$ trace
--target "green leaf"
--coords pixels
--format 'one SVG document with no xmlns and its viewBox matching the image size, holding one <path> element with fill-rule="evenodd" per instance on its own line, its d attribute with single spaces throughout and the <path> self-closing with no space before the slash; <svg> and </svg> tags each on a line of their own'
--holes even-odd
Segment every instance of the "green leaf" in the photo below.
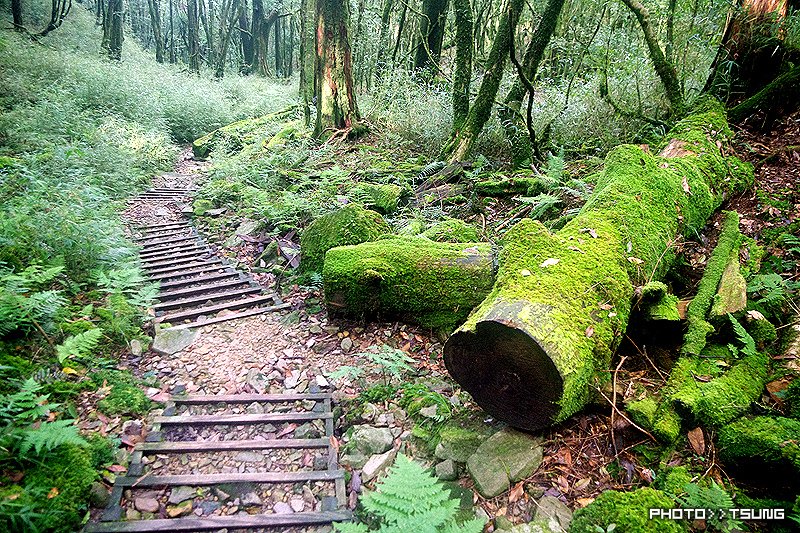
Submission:
<svg viewBox="0 0 800 533">
<path fill-rule="evenodd" d="M 101 329 L 97 328 L 93 328 L 79 334 L 69 337 L 61 344 L 56 347 L 56 351 L 59 363 L 63 365 L 68 359 L 85 357 L 90 355 L 99 342 L 103 333 Z"/>
</svg>

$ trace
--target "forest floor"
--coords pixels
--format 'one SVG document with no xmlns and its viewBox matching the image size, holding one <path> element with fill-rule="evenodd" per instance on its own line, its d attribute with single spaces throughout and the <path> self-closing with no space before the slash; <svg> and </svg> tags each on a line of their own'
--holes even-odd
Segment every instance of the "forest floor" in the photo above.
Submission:
<svg viewBox="0 0 800 533">
<path fill-rule="evenodd" d="M 201 327 L 194 343 L 173 355 L 160 355 L 151 351 L 124 359 L 122 365 L 145 379 L 158 379 L 159 387 L 148 390 L 154 401 L 176 393 L 218 394 L 304 392 L 313 384 L 333 382 L 339 407 L 337 433 L 342 445 L 346 444 L 349 427 L 356 424 L 391 429 L 392 448 L 429 461 L 431 467 L 438 462 L 427 439 L 433 438 L 417 416 L 407 413 L 395 396 L 376 393 L 385 385 L 401 391 L 403 383 L 420 382 L 446 397 L 460 418 L 495 431 L 502 426 L 475 406 L 449 377 L 442 363 L 442 340 L 429 330 L 398 322 L 359 323 L 327 316 L 319 286 L 286 285 L 282 278 L 256 267 L 266 244 L 258 238 L 230 240 L 230 230 L 217 238 L 217 254 L 234 260 L 267 288 L 278 290 L 291 309 Z M 540 435 L 544 460 L 535 473 L 496 498 L 484 499 L 474 488 L 473 481 L 462 470 L 457 480 L 470 505 L 476 504 L 486 518 L 494 519 L 497 530 L 503 524 L 528 522 L 536 515 L 544 496 L 563 505 L 553 514 L 587 506 L 604 490 L 633 488 L 653 483 L 659 464 L 688 466 L 722 483 L 730 477 L 717 462 L 710 434 L 702 449 L 687 441 L 664 458 L 655 444 L 609 404 L 619 404 L 635 392 L 634 383 L 657 391 L 664 383 L 677 346 L 675 332 L 631 328 L 615 359 L 612 384 L 598 395 L 599 400 L 582 413 Z M 759 240 L 772 258 L 794 253 L 777 238 L 800 221 L 800 152 L 800 113 L 787 118 L 769 136 L 747 128 L 739 132 L 740 154 L 756 166 L 756 186 L 749 192 L 728 202 L 724 209 L 736 209 L 742 216 L 742 233 Z M 715 243 L 721 215 L 716 216 L 698 239 L 677 245 L 687 260 L 681 274 L 687 280 L 681 290 L 686 297 L 692 294 Z M 189 186 L 203 182 L 208 164 L 194 160 L 187 151 L 178 164 L 175 175 L 167 174 L 155 186 Z M 399 376 L 390 376 L 367 357 L 384 346 L 400 350 L 414 362 Z M 182 216 L 177 212 L 139 210 L 125 214 L 131 222 L 155 218 L 171 220 Z M 347 497 L 353 507 L 363 484 L 358 468 L 352 468 Z M 250 471 L 246 462 L 221 454 L 211 466 Z M 360 378 L 330 378 L 330 374 L 347 366 L 363 369 Z M 282 250 L 300 249 L 295 232 L 287 232 L 279 244 Z M 794 357 L 780 357 L 778 363 L 800 372 L 800 362 Z M 228 229 L 237 227 L 241 219 L 234 213 L 221 214 Z M 229 501 L 213 513 L 245 513 Z M 174 176 L 196 174 L 198 183 L 174 183 Z M 189 467 L 203 471 L 210 461 L 202 458 L 188 462 Z M 208 441 L 225 438 L 208 430 L 197 436 Z M 781 401 L 778 397 L 764 395 L 764 405 Z M 219 231 L 220 224 L 206 225 L 207 232 Z M 152 467 L 171 469 L 168 461 Z M 798 280 L 796 267 L 787 279 Z M 283 496 L 286 504 L 293 496 L 288 490 Z M 274 431 L 294 431 L 295 426 Z"/>
</svg>

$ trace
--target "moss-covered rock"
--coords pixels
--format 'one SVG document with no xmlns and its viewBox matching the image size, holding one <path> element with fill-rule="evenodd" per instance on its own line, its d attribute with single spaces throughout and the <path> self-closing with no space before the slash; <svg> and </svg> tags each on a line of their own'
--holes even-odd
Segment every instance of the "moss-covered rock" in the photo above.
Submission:
<svg viewBox="0 0 800 533">
<path fill-rule="evenodd" d="M 678 298 L 674 295 L 670 294 L 667 286 L 662 282 L 655 281 L 648 283 L 642 287 L 641 296 L 639 303 L 639 307 L 644 317 L 649 320 L 658 321 L 680 321 L 680 315 L 678 309 Z"/>
<path fill-rule="evenodd" d="M 615 533 L 679 533 L 689 530 L 686 526 L 679 522 L 662 519 L 649 519 L 649 509 L 671 509 L 675 507 L 675 502 L 663 492 L 648 488 L 642 488 L 629 492 L 606 491 L 586 507 L 575 512 L 570 528 L 570 533 L 598 533 L 597 525 L 605 532 L 613 523 Z"/>
<path fill-rule="evenodd" d="M 452 328 L 465 318 L 474 306 L 482 300 L 489 291 L 494 280 L 490 245 L 483 243 L 437 243 L 421 237 L 397 237 L 373 242 L 367 242 L 354 246 L 343 246 L 330 249 L 325 256 L 323 272 L 324 292 L 329 310 L 357 317 L 382 315 L 399 317 L 428 327 L 445 329 Z"/>
<path fill-rule="evenodd" d="M 291 135 L 296 134 L 299 122 L 292 123 L 285 125 L 283 121 L 297 114 L 298 106 L 293 106 L 284 110 L 259 117 L 241 120 L 217 129 L 195 140 L 192 144 L 193 153 L 196 157 L 203 158 L 208 157 L 213 150 L 222 149 L 228 152 L 236 152 L 241 150 L 245 145 L 254 143 L 260 139 L 264 139 L 264 144 L 268 145 L 273 139 L 277 138 L 275 145 L 284 142 Z"/>
<path fill-rule="evenodd" d="M 762 348 L 775 342 L 778 337 L 776 328 L 770 321 L 765 318 L 755 318 L 757 319 L 748 320 L 745 325 L 747 331 L 759 347 Z"/>
<path fill-rule="evenodd" d="M 338 210 L 319 217 L 304 230 L 301 239 L 301 268 L 305 271 L 311 271 L 322 272 L 326 252 L 332 248 L 340 246 L 353 245 L 375 240 L 391 231 L 381 215 L 355 204 L 350 204 Z"/>
<path fill-rule="evenodd" d="M 154 404 L 137 385 L 134 377 L 129 372 L 108 370 L 92 374 L 92 380 L 99 386 L 105 385 L 111 388 L 108 394 L 98 402 L 98 409 L 105 414 L 110 416 L 121 415 L 145 415 Z"/>
<path fill-rule="evenodd" d="M 436 223 L 431 226 L 420 235 L 434 241 L 441 242 L 476 242 L 480 239 L 476 228 L 459 219 L 454 219 L 450 218 Z"/>
<path fill-rule="evenodd" d="M 543 192 L 547 189 L 546 183 L 540 177 L 522 176 L 507 177 L 501 176 L 493 179 L 486 179 L 476 182 L 474 186 L 475 192 L 481 196 L 500 197 L 510 196 L 520 194 L 530 196 L 534 196 Z"/>
<path fill-rule="evenodd" d="M 800 420 L 800 378 L 795 378 L 786 390 L 785 400 L 787 408 L 787 413 L 792 417 Z"/>
<path fill-rule="evenodd" d="M 352 188 L 348 193 L 348 197 L 353 201 L 361 204 L 365 207 L 376 211 L 382 214 L 391 214 L 396 212 L 406 192 L 402 187 L 394 184 L 383 184 L 359 183 Z"/>
<path fill-rule="evenodd" d="M 666 467 L 659 472 L 654 484 L 654 487 L 673 497 L 679 496 L 686 493 L 685 486 L 692 482 L 692 476 L 685 466 L 677 466 L 673 467 Z"/>
<path fill-rule="evenodd" d="M 756 466 L 763 465 L 780 470 L 788 468 L 794 472 L 793 476 L 800 476 L 800 421 L 789 418 L 779 417 L 760 416 L 749 419 L 743 419 L 722 428 L 719 434 L 718 448 L 721 458 L 725 461 L 744 466 Z"/>
<path fill-rule="evenodd" d="M 438 459 L 445 460 L 451 460 L 460 463 L 466 463 L 470 456 L 472 456 L 481 444 L 491 436 L 491 431 L 486 426 L 474 428 L 463 427 L 463 424 L 450 423 L 441 428 L 439 435 L 439 442 L 435 449 L 435 455 Z"/>
</svg>

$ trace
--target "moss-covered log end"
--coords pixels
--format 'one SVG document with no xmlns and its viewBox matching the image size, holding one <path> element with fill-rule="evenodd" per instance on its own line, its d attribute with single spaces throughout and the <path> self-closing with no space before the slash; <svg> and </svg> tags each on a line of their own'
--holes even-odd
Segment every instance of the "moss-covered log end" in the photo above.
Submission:
<svg viewBox="0 0 800 533">
<path fill-rule="evenodd" d="M 570 533 L 596 533 L 600 530 L 607 531 L 610 525 L 615 524 L 614 530 L 623 533 L 639 533 L 643 532 L 662 533 L 681 533 L 688 529 L 680 522 L 657 518 L 650 520 L 649 515 L 650 509 L 671 509 L 675 507 L 675 502 L 663 492 L 650 488 L 642 488 L 628 492 L 606 491 L 586 507 L 575 512 L 570 528 Z"/>
<path fill-rule="evenodd" d="M 377 239 L 381 236 L 392 231 L 379 213 L 365 209 L 353 203 L 340 209 L 322 216 L 310 224 L 304 231 L 301 237 L 301 268 L 305 271 L 322 272 L 324 258 L 327 251 L 337 246 L 354 245 Z"/>
<path fill-rule="evenodd" d="M 795 476 L 800 475 L 800 421 L 789 418 L 779 417 L 760 416 L 754 418 L 741 420 L 722 428 L 719 435 L 718 448 L 723 461 L 746 467 L 764 467 L 778 470 L 788 468 L 795 472 Z"/>
<path fill-rule="evenodd" d="M 396 237 L 352 246 L 343 246 L 330 249 L 325 256 L 323 274 L 325 295 L 328 308 L 357 318 L 380 315 L 398 317 L 433 328 L 451 329 L 465 319 L 474 306 L 481 302 L 490 290 L 494 281 L 490 246 L 485 243 L 438 243 L 422 237 Z"/>
<path fill-rule="evenodd" d="M 354 201 L 360 203 L 365 207 L 376 211 L 382 214 L 391 214 L 396 212 L 401 202 L 408 193 L 405 189 L 395 184 L 382 184 L 360 183 L 348 191 L 348 196 Z"/>
<path fill-rule="evenodd" d="M 459 219 L 447 219 L 436 223 L 420 234 L 423 236 L 437 242 L 476 242 L 480 239 L 476 228 Z"/>
</svg>

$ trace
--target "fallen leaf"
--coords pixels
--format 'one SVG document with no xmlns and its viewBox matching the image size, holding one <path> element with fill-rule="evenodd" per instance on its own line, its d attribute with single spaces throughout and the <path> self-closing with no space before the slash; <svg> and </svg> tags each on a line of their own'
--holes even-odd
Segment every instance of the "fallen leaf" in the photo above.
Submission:
<svg viewBox="0 0 800 533">
<path fill-rule="evenodd" d="M 590 478 L 584 478 L 576 482 L 574 486 L 575 490 L 582 490 L 588 486 L 590 484 L 591 480 Z"/>
<path fill-rule="evenodd" d="M 76 375 L 80 373 L 74 369 L 70 367 L 64 367 L 63 366 L 62 371 L 64 374 L 72 375 Z"/>
<path fill-rule="evenodd" d="M 54 498 L 60 494 L 59 490 L 57 487 L 53 487 L 47 494 L 47 498 L 50 499 Z"/>
<path fill-rule="evenodd" d="M 593 326 L 588 326 L 585 331 L 586 337 L 592 337 L 594 333 L 594 329 Z"/>
<path fill-rule="evenodd" d="M 523 483 L 521 482 L 513 487 L 509 492 L 509 503 L 513 503 L 517 501 L 521 498 L 524 493 Z"/>
<path fill-rule="evenodd" d="M 575 500 L 582 509 L 592 503 L 595 499 L 596 498 L 579 498 Z"/>
<path fill-rule="evenodd" d="M 520 275 L 524 277 L 531 276 L 531 271 L 527 269 L 523 269 L 521 270 L 520 271 Z"/>
<path fill-rule="evenodd" d="M 698 427 L 689 431 L 687 435 L 690 444 L 695 453 L 699 455 L 703 455 L 705 451 L 705 442 L 703 433 L 702 428 Z"/>
<path fill-rule="evenodd" d="M 113 464 L 106 467 L 106 469 L 110 471 L 115 473 L 119 473 L 126 472 L 127 468 L 121 465 L 115 464 Z"/>
<path fill-rule="evenodd" d="M 630 262 L 637 265 L 642 264 L 645 262 L 637 257 L 631 256 L 626 259 Z"/>
<path fill-rule="evenodd" d="M 579 230 L 582 233 L 589 233 L 592 238 L 598 238 L 598 235 L 596 231 L 592 228 L 583 228 Z"/>
<path fill-rule="evenodd" d="M 746 317 L 750 320 L 766 320 L 766 319 L 763 314 L 756 310 L 750 310 L 746 312 Z"/>
<path fill-rule="evenodd" d="M 682 186 L 685 193 L 689 194 L 691 193 L 687 178 L 684 175 L 682 182 Z"/>
<path fill-rule="evenodd" d="M 549 258 L 544 261 L 539 267 L 544 268 L 558 264 L 560 260 L 556 258 Z"/>
</svg>

